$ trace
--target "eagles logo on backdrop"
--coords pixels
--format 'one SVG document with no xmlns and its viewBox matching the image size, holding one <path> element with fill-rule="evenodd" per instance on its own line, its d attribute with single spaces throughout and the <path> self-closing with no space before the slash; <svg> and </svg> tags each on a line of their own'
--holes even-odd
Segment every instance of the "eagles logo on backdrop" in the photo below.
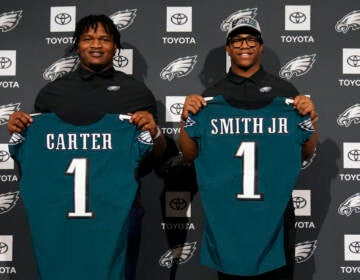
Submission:
<svg viewBox="0 0 360 280">
<path fill-rule="evenodd" d="M 0 125 L 8 124 L 7 123 L 11 114 L 15 112 L 20 110 L 20 104 L 22 103 L 8 103 L 10 104 L 1 105 L 0 108 Z"/>
<path fill-rule="evenodd" d="M 8 212 L 12 210 L 15 206 L 19 198 L 19 191 L 15 191 L 17 192 L 10 192 L 2 194 L 0 194 L 0 214 L 3 214 Z"/>
<path fill-rule="evenodd" d="M 171 81 L 176 77 L 176 78 L 180 78 L 186 76 L 192 71 L 194 67 L 197 62 L 197 55 L 193 55 L 195 56 L 191 56 L 181 57 L 173 61 L 163 68 L 160 74 L 161 79 Z"/>
<path fill-rule="evenodd" d="M 307 241 L 295 244 L 295 262 L 298 263 L 302 263 L 307 261 L 311 258 L 314 253 L 316 248 L 317 248 L 317 240 L 313 240 L 315 241 Z"/>
<path fill-rule="evenodd" d="M 360 104 L 354 104 L 339 115 L 337 119 L 337 123 L 339 126 L 343 126 L 348 127 L 352 124 L 359 124 L 360 122 Z"/>
<path fill-rule="evenodd" d="M 197 242 L 196 241 L 194 242 L 180 244 L 166 251 L 160 258 L 159 262 L 160 266 L 165 267 L 170 269 L 173 265 L 182 264 L 183 264 L 189 261 L 194 254 L 196 247 Z"/>
<path fill-rule="evenodd" d="M 79 60 L 78 56 L 68 56 L 70 57 L 65 57 L 60 59 L 56 61 L 47 68 L 45 70 L 43 74 L 43 79 L 53 81 L 73 71 L 77 68 L 79 64 Z"/>
<path fill-rule="evenodd" d="M 118 31 L 122 30 L 127 29 L 134 21 L 137 14 L 137 9 L 128 9 L 124 10 L 121 10 L 114 13 L 109 16 L 117 27 Z"/>
<path fill-rule="evenodd" d="M 355 193 L 344 201 L 344 202 L 341 203 L 338 209 L 338 213 L 339 215 L 343 215 L 347 217 L 351 216 L 353 213 L 356 214 L 360 213 L 360 193 Z"/>
<path fill-rule="evenodd" d="M 314 63 L 316 54 L 312 54 L 310 55 L 306 55 L 297 57 L 293 59 L 287 63 L 282 67 L 281 68 L 279 72 L 279 76 L 282 78 L 288 79 L 289 80 L 295 76 L 301 76 L 306 74 L 311 70 Z"/>
<path fill-rule="evenodd" d="M 355 10 L 347 14 L 337 22 L 335 26 L 335 30 L 338 32 L 344 33 L 344 34 L 350 31 L 354 31 L 360 29 L 360 10 Z"/>
<path fill-rule="evenodd" d="M 21 10 L 17 10 L 19 11 L 13 11 L 7 12 L 0 14 L 0 30 L 3 32 L 7 32 L 13 30 L 19 23 L 22 16 L 23 11 Z"/>
</svg>

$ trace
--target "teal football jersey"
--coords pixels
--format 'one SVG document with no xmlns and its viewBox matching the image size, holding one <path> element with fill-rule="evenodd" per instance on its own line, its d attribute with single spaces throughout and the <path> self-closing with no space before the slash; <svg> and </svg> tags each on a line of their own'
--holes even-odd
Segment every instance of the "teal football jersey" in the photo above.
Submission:
<svg viewBox="0 0 360 280">
<path fill-rule="evenodd" d="M 242 109 L 232 106 L 221 96 L 217 96 L 196 115 L 190 115 L 185 123 L 185 129 L 189 136 L 198 143 L 199 153 L 195 161 L 195 165 L 200 195 L 206 219 L 203 234 L 200 259 L 201 263 L 224 273 L 234 275 L 258 275 L 285 265 L 283 216 L 301 168 L 301 154 L 302 144 L 315 132 L 310 119 L 302 116 L 288 104 L 289 99 L 279 96 L 266 106 L 256 109 Z"/>
<path fill-rule="evenodd" d="M 34 115 L 34 122 L 21 134 L 13 133 L 9 145 L 10 154 L 19 162 L 21 169 L 21 178 L 19 184 L 32 235 L 33 245 L 38 266 L 39 275 L 38 279 L 47 280 L 71 280 L 88 279 L 97 280 L 102 279 L 115 280 L 124 279 L 124 268 L 128 227 L 127 222 L 130 210 L 138 185 L 135 175 L 135 170 L 139 161 L 153 146 L 149 131 L 142 132 L 129 122 L 124 115 L 108 114 L 98 121 L 89 125 L 78 126 L 63 122 L 56 114 Z"/>
</svg>

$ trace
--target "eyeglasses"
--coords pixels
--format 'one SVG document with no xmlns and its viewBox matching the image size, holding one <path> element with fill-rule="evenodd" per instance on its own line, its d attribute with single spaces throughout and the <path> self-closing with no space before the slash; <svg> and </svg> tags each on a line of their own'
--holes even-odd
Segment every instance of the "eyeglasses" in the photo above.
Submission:
<svg viewBox="0 0 360 280">
<path fill-rule="evenodd" d="M 230 39 L 230 43 L 233 48 L 238 48 L 242 47 L 244 41 L 246 42 L 247 46 L 251 47 L 255 47 L 259 41 L 257 37 L 255 37 L 249 36 L 251 37 L 247 37 L 243 38 L 239 37 L 232 38 Z"/>
</svg>

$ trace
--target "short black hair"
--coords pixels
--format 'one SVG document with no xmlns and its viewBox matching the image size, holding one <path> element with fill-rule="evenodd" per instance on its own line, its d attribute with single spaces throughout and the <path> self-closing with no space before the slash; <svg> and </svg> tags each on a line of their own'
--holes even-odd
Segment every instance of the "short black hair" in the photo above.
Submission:
<svg viewBox="0 0 360 280">
<path fill-rule="evenodd" d="M 73 35 L 73 50 L 77 50 L 80 39 L 80 36 L 90 28 L 94 28 L 96 32 L 97 27 L 100 22 L 104 27 L 107 33 L 111 35 L 114 42 L 117 48 L 119 49 L 121 48 L 120 39 L 120 34 L 115 24 L 114 23 L 108 16 L 104 15 L 89 15 L 85 17 L 84 17 L 77 22 L 76 25 L 75 31 Z"/>
</svg>

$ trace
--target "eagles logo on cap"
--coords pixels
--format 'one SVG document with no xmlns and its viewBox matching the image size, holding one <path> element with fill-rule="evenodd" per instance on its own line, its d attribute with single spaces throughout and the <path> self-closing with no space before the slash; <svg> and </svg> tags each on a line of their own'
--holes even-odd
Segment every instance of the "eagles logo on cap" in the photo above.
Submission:
<svg viewBox="0 0 360 280">
<path fill-rule="evenodd" d="M 258 21 L 253 18 L 249 17 L 239 17 L 241 18 L 234 19 L 231 23 L 230 27 L 227 33 L 227 37 L 236 30 L 242 28 L 249 28 L 254 30 L 257 35 L 261 35 L 261 29 L 259 24 Z"/>
</svg>

